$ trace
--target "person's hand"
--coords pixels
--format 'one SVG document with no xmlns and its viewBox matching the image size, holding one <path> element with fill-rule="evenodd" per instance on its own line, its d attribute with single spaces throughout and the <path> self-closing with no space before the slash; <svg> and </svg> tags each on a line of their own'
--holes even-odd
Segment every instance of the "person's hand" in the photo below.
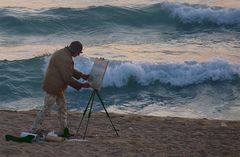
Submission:
<svg viewBox="0 0 240 157">
<path fill-rule="evenodd" d="M 88 80 L 90 76 L 91 75 L 86 74 L 82 74 L 81 78 L 85 79 L 83 80 Z"/>
<path fill-rule="evenodd" d="M 82 88 L 90 88 L 92 86 L 88 83 L 83 83 L 81 84 Z"/>
</svg>

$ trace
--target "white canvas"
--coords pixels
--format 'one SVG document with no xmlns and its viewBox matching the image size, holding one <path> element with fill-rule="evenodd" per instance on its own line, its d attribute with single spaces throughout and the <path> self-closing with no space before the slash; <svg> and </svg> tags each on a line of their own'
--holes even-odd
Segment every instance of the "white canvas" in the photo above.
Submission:
<svg viewBox="0 0 240 157">
<path fill-rule="evenodd" d="M 93 89 L 95 89 L 100 90 L 102 85 L 102 81 L 104 77 L 108 64 L 108 61 L 102 58 L 96 58 L 94 62 L 93 68 L 92 69 L 90 73 L 90 79 L 89 81 Z"/>
</svg>

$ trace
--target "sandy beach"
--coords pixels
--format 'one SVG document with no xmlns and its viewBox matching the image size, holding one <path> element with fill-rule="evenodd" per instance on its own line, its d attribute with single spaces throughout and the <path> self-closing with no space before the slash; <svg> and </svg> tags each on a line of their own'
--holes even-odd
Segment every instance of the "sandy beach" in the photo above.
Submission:
<svg viewBox="0 0 240 157">
<path fill-rule="evenodd" d="M 4 136 L 5 134 L 9 134 L 19 136 L 22 131 L 28 131 L 37 112 L 35 111 L 14 112 L 6 111 L 0 111 L 1 116 L 0 123 L 0 132 L 1 136 L 0 145 L 0 156 L 6 157 L 10 156 L 37 157 L 43 156 L 46 157 L 62 156 L 95 157 L 99 156 L 103 157 L 110 156 L 116 156 L 129 157 L 133 156 L 140 157 L 169 157 L 167 156 L 178 157 L 235 157 L 240 156 L 240 121 L 230 121 L 199 119 L 173 118 L 171 117 L 158 117 L 131 115 L 122 115 L 110 113 L 112 120 L 119 132 L 119 137 L 116 136 L 107 118 L 105 113 L 93 113 L 89 124 L 86 141 L 43 142 L 39 143 L 34 142 L 30 143 L 21 143 L 5 141 Z M 43 126 L 43 131 L 51 131 L 57 129 L 57 122 L 56 113 L 47 116 Z M 75 112 L 69 112 L 69 129 L 75 132 L 80 121 L 81 113 Z M 81 133 L 85 129 L 81 128 L 77 138 L 81 139 Z"/>
</svg>

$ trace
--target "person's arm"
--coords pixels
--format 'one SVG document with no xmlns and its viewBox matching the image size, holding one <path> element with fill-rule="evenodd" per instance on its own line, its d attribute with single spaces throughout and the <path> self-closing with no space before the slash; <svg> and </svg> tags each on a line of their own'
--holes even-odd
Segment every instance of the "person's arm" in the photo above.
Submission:
<svg viewBox="0 0 240 157">
<path fill-rule="evenodd" d="M 80 79 L 82 75 L 83 74 L 75 69 L 73 69 L 73 77 L 77 79 Z"/>
<path fill-rule="evenodd" d="M 70 85 L 73 88 L 77 90 L 80 90 L 82 88 L 89 88 L 90 86 L 90 84 L 88 83 L 81 83 L 76 80 L 73 78 L 72 77 L 71 71 L 74 71 L 74 69 L 70 66 L 68 66 L 72 64 L 71 62 L 70 64 L 66 62 L 65 65 L 64 67 L 64 64 L 61 64 L 60 67 L 60 71 L 59 69 L 62 78 L 66 84 Z"/>
<path fill-rule="evenodd" d="M 66 59 L 61 60 L 57 60 L 57 64 L 56 64 L 59 71 L 61 77 L 64 82 L 72 87 L 77 90 L 80 90 L 82 88 L 89 88 L 90 86 L 90 84 L 88 83 L 81 83 L 76 80 L 73 78 L 74 72 L 74 71 L 76 72 L 77 71 L 73 68 L 74 64 L 72 60 L 70 59 L 64 58 Z"/>
<path fill-rule="evenodd" d="M 81 83 L 72 78 L 69 83 L 70 86 L 77 90 L 80 90 L 82 88 L 89 88 L 92 86 L 88 83 Z"/>
<path fill-rule="evenodd" d="M 89 79 L 89 75 L 87 74 L 83 74 L 83 73 L 78 71 L 75 69 L 73 69 L 73 77 L 77 79 L 83 78 L 84 80 L 88 80 Z"/>
</svg>

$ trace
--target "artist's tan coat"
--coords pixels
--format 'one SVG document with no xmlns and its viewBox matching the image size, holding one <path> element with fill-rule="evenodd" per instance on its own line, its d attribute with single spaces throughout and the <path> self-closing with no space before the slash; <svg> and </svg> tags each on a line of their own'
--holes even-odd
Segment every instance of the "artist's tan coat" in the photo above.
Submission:
<svg viewBox="0 0 240 157">
<path fill-rule="evenodd" d="M 79 81 L 78 83 L 75 79 L 71 78 L 74 77 L 78 80 L 80 78 L 82 73 L 74 69 L 74 62 L 73 62 L 71 53 L 66 47 L 55 52 L 52 56 L 49 63 L 44 79 L 43 84 L 43 90 L 50 94 L 57 95 L 63 95 L 63 94 L 67 87 L 69 85 L 76 89 L 80 89 Z"/>
</svg>

